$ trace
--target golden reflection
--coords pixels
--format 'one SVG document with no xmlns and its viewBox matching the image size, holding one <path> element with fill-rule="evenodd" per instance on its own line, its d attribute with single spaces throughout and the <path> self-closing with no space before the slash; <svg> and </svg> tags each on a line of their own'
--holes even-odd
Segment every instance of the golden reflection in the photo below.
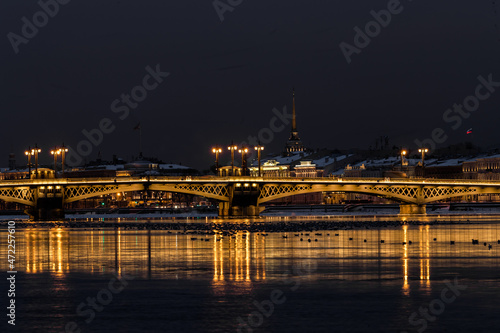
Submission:
<svg viewBox="0 0 500 333">
<path fill-rule="evenodd" d="M 248 232 L 244 232 L 240 231 L 234 235 L 229 238 L 229 248 L 233 250 L 234 255 L 229 256 L 230 273 L 229 278 L 230 280 L 239 281 L 245 280 L 248 281 L 250 280 L 250 235 Z M 223 238 L 222 242 L 224 242 L 227 238 Z"/>
<path fill-rule="evenodd" d="M 426 281 L 427 286 L 430 286 L 430 253 L 429 234 L 430 227 L 429 225 L 425 225 L 425 234 L 426 246 L 425 251 L 426 259 L 426 275 L 425 273 L 426 279 L 427 283 Z"/>
<path fill-rule="evenodd" d="M 246 255 L 245 259 L 246 267 L 246 272 L 245 279 L 246 281 L 250 281 L 250 232 L 247 231 L 246 233 L 245 246 L 245 251 Z"/>
<path fill-rule="evenodd" d="M 247 281 L 265 279 L 265 267 L 263 264 L 263 258 L 265 258 L 261 249 L 264 241 L 264 237 L 260 237 L 247 231 L 241 231 L 231 236 L 227 235 L 223 236 L 219 234 L 215 235 L 212 243 L 213 253 L 213 281 L 222 281 L 226 279 L 232 281 Z"/>
<path fill-rule="evenodd" d="M 404 244 L 403 249 L 404 253 L 403 254 L 404 277 L 403 289 L 405 295 L 409 295 L 408 271 L 408 225 L 403 225 L 403 240 Z"/>
<path fill-rule="evenodd" d="M 215 281 L 224 280 L 224 259 L 223 246 L 222 237 L 215 235 L 213 239 L 214 262 L 214 275 L 213 280 Z"/>
<path fill-rule="evenodd" d="M 26 272 L 29 273 L 30 273 L 30 235 L 29 229 L 28 229 L 25 234 L 26 241 L 25 239 L 26 245 Z"/>
<path fill-rule="evenodd" d="M 429 232 L 430 228 L 429 224 L 424 226 L 419 226 L 419 232 L 420 238 L 419 245 L 420 269 L 420 283 L 422 284 L 425 282 L 426 287 L 430 287 L 430 253 Z"/>
<path fill-rule="evenodd" d="M 107 229 L 103 230 L 29 229 L 16 231 L 16 265 L 30 274 L 47 272 L 62 276 L 72 271 L 98 274 L 117 270 L 120 274 L 132 272 L 145 278 L 158 279 L 189 279 L 207 275 L 216 285 L 229 286 L 228 281 L 235 281 L 240 286 L 252 286 L 251 282 L 279 276 L 298 262 L 313 260 L 324 267 L 321 274 L 325 278 L 353 280 L 395 278 L 402 279 L 402 292 L 409 294 L 413 280 L 430 289 L 431 267 L 437 272 L 456 264 L 444 259 L 453 258 L 464 260 L 464 264 L 474 268 L 477 262 L 471 258 L 489 256 L 492 263 L 500 264 L 500 246 L 496 246 L 500 225 L 471 224 L 456 226 L 431 225 L 417 226 L 405 225 L 400 228 L 382 229 L 318 231 L 319 235 L 293 234 L 289 232 L 285 239 L 283 233 L 252 233 L 245 231 L 230 233 L 215 231 L 209 234 L 192 231 L 139 230 Z M 492 248 L 470 244 L 472 239 L 479 239 L 481 243 L 493 243 Z M 7 256 L 6 248 L 0 248 L 0 255 Z"/>
<path fill-rule="evenodd" d="M 119 258 L 118 267 L 118 275 L 120 275 L 120 277 L 122 273 L 121 264 L 121 230 L 118 230 L 118 260 Z"/>
<path fill-rule="evenodd" d="M 62 255 L 62 245 L 61 236 L 62 238 L 61 232 L 62 231 L 58 230 L 56 235 L 57 239 L 57 267 L 58 265 L 57 273 L 62 273 L 62 260 L 63 262 Z"/>
<path fill-rule="evenodd" d="M 91 258 L 94 258 L 94 233 L 92 229 L 90 232 L 90 246 Z M 94 265 L 92 260 L 91 265 L 91 273 L 94 273 Z"/>
</svg>

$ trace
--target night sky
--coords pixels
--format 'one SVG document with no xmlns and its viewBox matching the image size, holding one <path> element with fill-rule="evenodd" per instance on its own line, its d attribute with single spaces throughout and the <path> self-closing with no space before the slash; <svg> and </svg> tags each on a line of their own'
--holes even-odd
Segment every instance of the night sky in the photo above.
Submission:
<svg viewBox="0 0 500 333">
<path fill-rule="evenodd" d="M 214 160 L 209 148 L 215 144 L 226 146 L 233 140 L 238 143 L 270 127 L 274 108 L 282 112 L 284 106 L 291 112 L 292 87 L 295 87 L 299 134 L 306 146 L 313 148 L 369 148 L 378 136 L 388 136 L 392 144 L 416 149 L 415 139 L 427 139 L 435 128 L 441 128 L 448 137 L 439 147 L 469 140 L 484 147 L 499 146 L 500 87 L 480 104 L 478 109 L 454 129 L 442 119 L 445 111 L 475 92 L 479 75 L 500 83 L 500 12 L 500 3 L 490 0 L 473 1 L 469 0 L 403 0 L 388 24 L 348 63 L 339 46 L 342 41 L 354 46 L 355 26 L 362 28 L 375 18 L 369 12 L 387 9 L 389 1 L 368 0 L 302 1 L 220 0 L 222 4 L 239 4 L 224 12 L 222 22 L 211 0 L 180 1 L 121 1 L 73 0 L 59 7 L 59 11 L 43 25 L 43 15 L 36 16 L 42 23 L 37 34 L 17 45 L 17 55 L 9 36 L 10 32 L 22 37 L 23 16 L 33 23 L 33 17 L 42 7 L 34 0 L 4 0 L 0 2 L 1 57 L 0 106 L 2 110 L 0 157 L 0 167 L 7 167 L 8 152 L 14 152 L 20 165 L 25 162 L 23 151 L 36 143 L 42 148 L 42 162 L 51 163 L 49 149 L 63 142 L 75 149 L 85 137 L 82 131 L 96 129 L 105 117 L 112 122 L 104 126 L 115 130 L 103 135 L 100 145 L 92 145 L 86 160 L 96 159 L 100 151 L 103 159 L 111 159 L 113 154 L 126 159 L 139 153 L 139 131 L 133 128 L 141 124 L 144 155 L 205 170 Z M 112 103 L 143 83 L 148 65 L 153 71 L 158 64 L 161 72 L 170 72 L 157 86 L 153 78 L 147 81 L 151 89 L 143 101 L 126 111 L 112 112 Z M 282 150 L 289 134 L 289 124 L 284 130 L 278 120 L 272 141 L 266 144 L 266 152 Z M 464 134 L 473 127 L 473 135 Z M 115 109 L 126 104 L 119 101 Z"/>
</svg>

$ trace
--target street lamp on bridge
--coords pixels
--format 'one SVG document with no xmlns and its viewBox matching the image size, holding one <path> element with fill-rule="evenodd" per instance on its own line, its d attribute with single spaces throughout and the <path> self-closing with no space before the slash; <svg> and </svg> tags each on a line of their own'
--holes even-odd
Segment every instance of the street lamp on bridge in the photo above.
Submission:
<svg viewBox="0 0 500 333">
<path fill-rule="evenodd" d="M 57 178 L 57 156 L 60 155 L 61 155 L 61 150 L 60 148 L 56 148 L 50 151 L 50 152 L 54 157 L 54 177 Z"/>
<path fill-rule="evenodd" d="M 31 179 L 31 156 L 35 156 L 35 178 L 38 178 L 38 155 L 41 151 L 41 149 L 37 147 L 36 143 L 35 146 L 33 149 L 29 148 L 26 152 L 25 150 L 25 154 L 28 158 L 28 162 L 29 176 Z"/>
<path fill-rule="evenodd" d="M 429 149 L 425 148 L 421 148 L 418 150 L 419 154 L 420 152 L 422 157 L 421 159 L 422 167 L 424 166 L 424 162 L 425 154 L 429 152 Z"/>
<path fill-rule="evenodd" d="M 234 151 L 238 149 L 238 147 L 237 146 L 233 144 L 233 141 L 229 147 L 228 145 L 228 150 L 232 151 L 231 152 L 231 175 L 234 176 Z"/>
<path fill-rule="evenodd" d="M 27 156 L 28 162 L 28 177 L 31 178 L 31 161 L 32 151 L 30 147 L 29 146 L 28 150 L 25 151 L 25 155 Z"/>
<path fill-rule="evenodd" d="M 216 157 L 216 174 L 218 174 L 219 166 L 219 154 L 222 153 L 222 149 L 219 147 L 214 147 L 212 150 L 213 154 L 214 153 Z"/>
<path fill-rule="evenodd" d="M 402 149 L 401 152 L 401 166 L 403 169 L 405 157 L 407 154 L 408 153 L 406 149 Z"/>
<path fill-rule="evenodd" d="M 34 149 L 32 149 L 32 154 L 34 154 L 35 158 L 35 178 L 38 178 L 38 156 L 40 152 L 41 154 L 41 149 L 37 147 L 36 143 Z"/>
<path fill-rule="evenodd" d="M 65 154 L 69 151 L 67 147 L 65 147 L 64 143 L 63 143 L 61 148 L 60 148 L 62 160 L 61 164 L 62 168 L 62 177 L 64 177 L 65 158 Z"/>
<path fill-rule="evenodd" d="M 242 154 L 242 164 L 241 166 L 242 170 L 242 176 L 246 175 L 246 155 L 248 152 L 248 148 L 243 148 L 243 147 L 237 151 Z"/>
<path fill-rule="evenodd" d="M 261 168 L 261 151 L 264 150 L 264 146 L 260 145 L 260 141 L 258 145 L 253 148 L 256 150 L 257 150 L 258 158 L 258 176 L 261 177 L 262 177 Z"/>
</svg>

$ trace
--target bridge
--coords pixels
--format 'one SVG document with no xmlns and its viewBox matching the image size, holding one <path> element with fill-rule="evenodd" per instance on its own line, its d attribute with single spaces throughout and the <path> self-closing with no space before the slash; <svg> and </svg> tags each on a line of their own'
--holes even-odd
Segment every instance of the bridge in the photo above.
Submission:
<svg viewBox="0 0 500 333">
<path fill-rule="evenodd" d="M 123 177 L 78 179 L 72 178 L 59 178 L 0 181 L 0 200 L 19 203 L 29 206 L 28 211 L 33 219 L 51 219 L 64 217 L 64 204 L 106 194 L 131 191 L 164 191 L 202 196 L 219 202 L 219 216 L 258 216 L 266 202 L 293 195 L 318 192 L 349 192 L 367 194 L 386 198 L 400 203 L 400 214 L 426 214 L 425 205 L 429 203 L 459 196 L 485 194 L 500 194 L 500 182 L 470 180 L 401 179 L 384 179 L 308 178 L 216 177 L 209 176 L 205 177 Z"/>
</svg>

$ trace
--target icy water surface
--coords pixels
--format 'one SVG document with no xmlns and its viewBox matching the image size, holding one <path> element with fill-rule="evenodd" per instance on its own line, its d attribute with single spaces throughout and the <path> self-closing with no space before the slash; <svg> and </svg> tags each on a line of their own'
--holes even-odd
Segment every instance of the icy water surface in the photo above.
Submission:
<svg viewBox="0 0 500 333">
<path fill-rule="evenodd" d="M 16 265 L 18 272 L 16 286 L 16 327 L 8 327 L 4 309 L 1 331 L 40 332 L 340 332 L 500 332 L 500 223 L 481 222 L 476 224 L 432 225 L 382 227 L 374 229 L 324 230 L 268 233 L 239 231 L 234 234 L 190 234 L 183 231 L 114 229 L 18 228 L 16 234 Z M 1 269 L 7 277 L 7 234 L 5 226 L 0 235 Z M 4 277 L 0 285 L 0 294 L 6 295 L 8 286 Z M 478 239 L 478 245 L 472 245 L 472 239 Z"/>
</svg>

